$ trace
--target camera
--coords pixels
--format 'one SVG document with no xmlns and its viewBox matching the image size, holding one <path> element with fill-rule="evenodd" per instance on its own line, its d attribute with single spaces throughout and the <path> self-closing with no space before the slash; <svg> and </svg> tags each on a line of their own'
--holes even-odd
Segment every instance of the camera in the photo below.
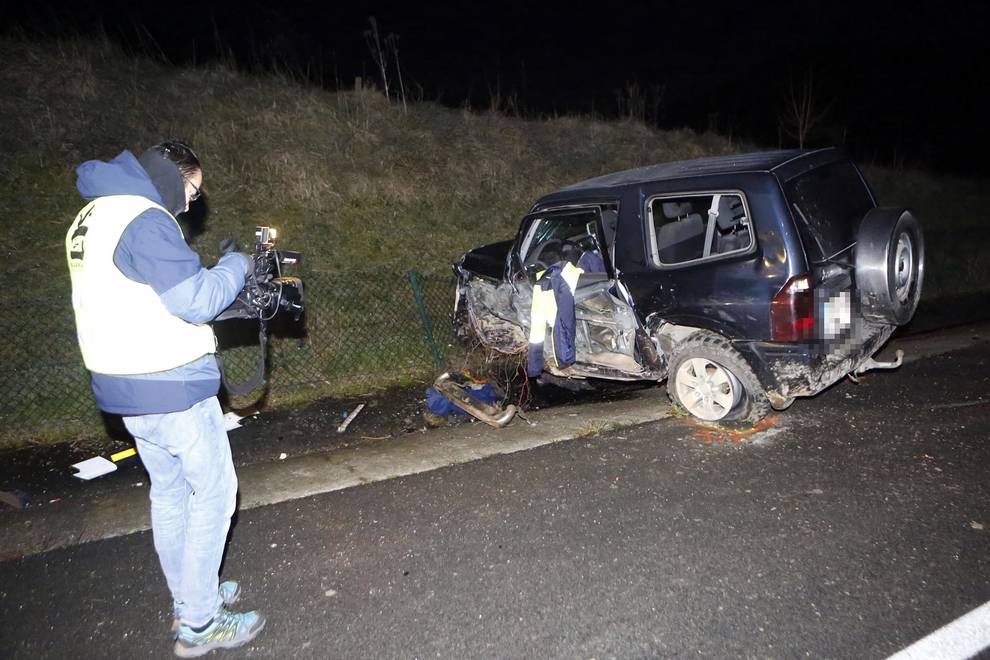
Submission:
<svg viewBox="0 0 990 660">
<path fill-rule="evenodd" d="M 282 312 L 289 315 L 297 322 L 304 311 L 303 282 L 299 277 L 282 275 L 282 267 L 299 264 L 301 253 L 276 249 L 277 231 L 274 227 L 261 226 L 256 228 L 253 258 L 254 266 L 253 276 L 248 278 L 244 287 L 233 304 L 215 318 L 216 322 L 231 319 L 258 319 L 266 322 Z M 237 249 L 230 241 L 221 244 L 221 251 L 227 252 Z"/>
</svg>

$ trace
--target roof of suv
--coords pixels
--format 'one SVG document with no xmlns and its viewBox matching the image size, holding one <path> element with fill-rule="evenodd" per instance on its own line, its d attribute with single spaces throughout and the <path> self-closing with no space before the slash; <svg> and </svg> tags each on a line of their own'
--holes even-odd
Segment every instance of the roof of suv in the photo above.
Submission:
<svg viewBox="0 0 990 660">
<path fill-rule="evenodd" d="M 598 189 L 640 184 L 654 181 L 698 176 L 750 172 L 770 172 L 783 165 L 815 156 L 809 160 L 818 160 L 823 156 L 832 159 L 838 155 L 838 151 L 832 148 L 815 150 L 783 150 L 731 155 L 662 163 L 613 173 L 593 178 L 562 188 L 557 192 Z"/>
</svg>

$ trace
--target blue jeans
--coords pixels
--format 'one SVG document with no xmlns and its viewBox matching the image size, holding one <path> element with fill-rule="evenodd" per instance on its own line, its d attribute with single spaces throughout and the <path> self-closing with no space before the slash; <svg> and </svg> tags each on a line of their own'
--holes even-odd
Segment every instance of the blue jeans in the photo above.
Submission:
<svg viewBox="0 0 990 660">
<path fill-rule="evenodd" d="M 231 518 L 236 506 L 237 481 L 222 413 L 216 396 L 204 400 L 181 412 L 123 417 L 124 425 L 134 437 L 140 457 L 151 478 L 150 498 L 154 544 L 169 588 L 178 607 L 181 621 L 190 626 L 199 627 L 209 622 L 221 605 L 218 589 L 218 574 Z"/>
</svg>

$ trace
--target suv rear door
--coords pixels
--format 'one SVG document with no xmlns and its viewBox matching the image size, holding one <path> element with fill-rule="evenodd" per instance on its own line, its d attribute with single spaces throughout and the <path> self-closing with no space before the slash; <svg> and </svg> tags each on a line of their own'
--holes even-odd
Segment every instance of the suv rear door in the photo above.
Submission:
<svg viewBox="0 0 990 660">
<path fill-rule="evenodd" d="M 666 182 L 643 186 L 641 219 L 629 218 L 640 223 L 645 256 L 626 255 L 621 277 L 630 289 L 638 311 L 645 318 L 657 318 L 676 324 L 709 329 L 732 339 L 760 336 L 768 322 L 768 284 L 778 279 L 779 259 L 767 259 L 758 250 L 757 225 L 748 195 L 738 188 L 696 186 L 671 191 Z M 638 229 L 629 222 L 623 230 Z M 626 241 L 628 252 L 635 243 Z"/>
</svg>

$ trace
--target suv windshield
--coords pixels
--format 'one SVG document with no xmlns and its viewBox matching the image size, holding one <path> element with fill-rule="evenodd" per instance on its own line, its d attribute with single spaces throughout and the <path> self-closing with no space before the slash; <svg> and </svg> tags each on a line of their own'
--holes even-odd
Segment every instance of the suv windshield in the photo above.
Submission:
<svg viewBox="0 0 990 660">
<path fill-rule="evenodd" d="M 596 209 L 582 209 L 573 212 L 563 213 L 555 212 L 535 219 L 529 229 L 521 247 L 522 262 L 524 267 L 542 270 L 561 260 L 567 260 L 583 268 L 586 273 L 597 272 L 601 273 L 605 272 L 602 250 L 598 235 L 597 226 L 600 212 Z"/>
<path fill-rule="evenodd" d="M 814 261 L 825 261 L 844 251 L 855 242 L 855 234 L 861 220 L 874 205 L 872 196 L 852 162 L 842 161 L 819 167 L 786 183 L 785 190 L 793 215 L 808 257 Z"/>
</svg>

